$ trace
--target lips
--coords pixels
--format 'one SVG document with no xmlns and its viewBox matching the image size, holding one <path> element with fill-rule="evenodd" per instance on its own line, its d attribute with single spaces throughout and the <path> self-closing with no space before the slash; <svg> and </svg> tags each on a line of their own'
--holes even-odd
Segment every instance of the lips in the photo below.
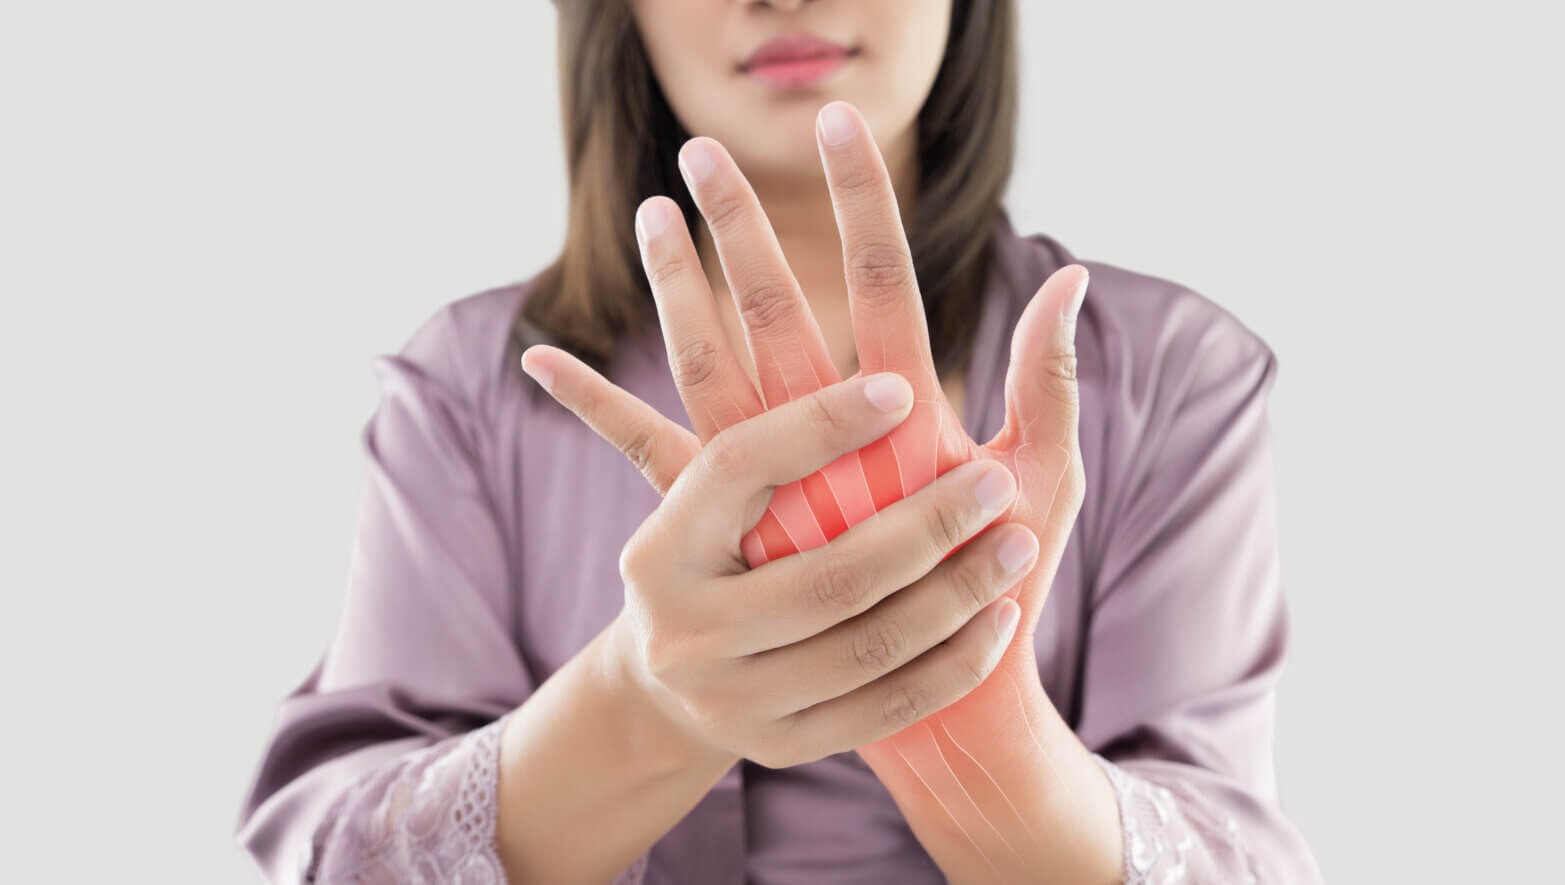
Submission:
<svg viewBox="0 0 1565 885">
<path fill-rule="evenodd" d="M 817 35 L 803 32 L 783 35 L 773 38 L 753 52 L 742 64 L 742 70 L 751 71 L 758 67 L 815 60 L 839 59 L 849 54 L 850 48 Z"/>
<path fill-rule="evenodd" d="M 741 64 L 741 71 L 772 87 L 789 91 L 813 87 L 824 80 L 857 53 L 857 49 L 847 47 L 810 33 L 796 33 L 777 37 L 763 45 Z"/>
</svg>

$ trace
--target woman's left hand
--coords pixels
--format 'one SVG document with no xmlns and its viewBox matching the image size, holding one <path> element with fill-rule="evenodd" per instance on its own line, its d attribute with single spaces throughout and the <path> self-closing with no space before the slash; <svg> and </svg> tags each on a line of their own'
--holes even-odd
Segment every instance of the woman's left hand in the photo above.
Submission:
<svg viewBox="0 0 1565 885">
<path fill-rule="evenodd" d="M 909 379 L 916 397 L 913 413 L 887 437 L 802 482 L 778 489 L 767 515 L 745 546 L 751 562 L 784 553 L 768 520 L 784 524 L 808 507 L 821 531 L 798 546 L 808 549 L 968 459 L 989 458 L 1005 463 L 1019 482 L 1015 502 L 998 521 L 1025 524 L 1039 540 L 1039 558 L 1008 593 L 1020 605 L 1020 621 L 998 668 L 965 698 L 858 752 L 881 774 L 905 764 L 935 793 L 926 769 L 944 741 L 932 740 L 939 729 L 954 744 L 1039 745 L 1032 721 L 1043 696 L 1034 649 L 1034 631 L 1086 488 L 1079 447 L 1074 325 L 1087 282 L 1086 269 L 1072 264 L 1053 273 L 1028 303 L 1015 329 L 1005 384 L 1006 422 L 995 437 L 981 444 L 969 437 L 946 397 L 933 364 L 923 305 L 894 190 L 883 159 L 858 111 L 845 102 L 831 102 L 821 119 L 840 121 L 845 138 L 830 140 L 818 125 L 817 138 L 841 236 L 860 373 L 894 371 Z M 660 195 L 644 201 L 636 218 L 645 270 L 654 290 L 673 375 L 696 433 L 692 434 L 559 349 L 539 345 L 527 350 L 523 365 L 559 399 L 635 462 L 661 494 L 699 448 L 723 428 L 767 408 L 842 380 L 756 195 L 723 147 L 712 138 L 696 137 L 681 149 L 681 168 L 719 251 L 762 389 L 758 395 L 730 348 L 697 253 L 676 203 Z M 843 489 L 854 479 L 868 485 L 873 508 L 844 500 Z M 842 504 L 822 513 L 822 493 Z"/>
</svg>

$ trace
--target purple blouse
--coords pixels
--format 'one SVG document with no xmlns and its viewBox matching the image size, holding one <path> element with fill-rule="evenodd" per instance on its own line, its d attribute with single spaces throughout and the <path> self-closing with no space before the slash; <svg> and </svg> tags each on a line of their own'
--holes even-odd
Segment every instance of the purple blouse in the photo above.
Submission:
<svg viewBox="0 0 1565 885">
<path fill-rule="evenodd" d="M 531 280 L 457 299 L 431 315 L 399 351 L 374 360 L 384 397 L 361 434 L 368 465 L 341 619 L 334 639 L 311 674 L 284 700 L 240 812 L 236 837 L 272 881 L 504 883 L 494 841 L 498 738 L 505 717 L 612 620 L 624 603 L 617 558 L 624 543 L 661 499 L 631 463 L 523 375 L 509 328 Z M 1080 435 L 1088 489 L 1036 632 L 1036 656 L 1044 689 L 1115 786 L 1123 825 L 1127 882 L 1319 882 L 1320 874 L 1304 840 L 1280 809 L 1273 760 L 1274 699 L 1289 634 L 1281 587 L 1267 400 L 1278 362 L 1264 341 L 1215 303 L 1172 282 L 1075 257 L 1047 235 L 1018 236 L 1003 211 L 966 387 L 964 426 L 980 442 L 999 431 L 1011 333 L 1025 304 L 1049 273 L 1070 262 L 1085 264 L 1093 281 L 1077 324 Z M 619 885 L 781 884 L 831 882 L 916 884 L 945 881 L 884 788 L 851 750 L 784 770 L 737 762 L 687 815 L 618 878 Z M 611 380 L 689 428 L 655 323 L 626 341 L 607 371 Z"/>
</svg>

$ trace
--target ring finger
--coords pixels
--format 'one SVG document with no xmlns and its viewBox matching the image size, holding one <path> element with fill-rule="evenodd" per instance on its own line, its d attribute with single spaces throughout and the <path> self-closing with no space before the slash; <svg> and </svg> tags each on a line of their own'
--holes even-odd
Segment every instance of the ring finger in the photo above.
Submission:
<svg viewBox="0 0 1565 885">
<path fill-rule="evenodd" d="M 678 204 L 664 195 L 646 198 L 637 209 L 636 228 L 645 272 L 652 289 L 667 350 L 670 369 L 697 436 L 703 444 L 725 428 L 760 413 L 763 408 L 754 389 L 731 350 L 716 311 L 714 298 Z"/>
</svg>

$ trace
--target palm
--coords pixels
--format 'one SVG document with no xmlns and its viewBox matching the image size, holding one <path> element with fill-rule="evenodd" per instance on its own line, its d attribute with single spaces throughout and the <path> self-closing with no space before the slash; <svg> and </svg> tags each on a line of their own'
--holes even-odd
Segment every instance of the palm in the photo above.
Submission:
<svg viewBox="0 0 1565 885">
<path fill-rule="evenodd" d="M 795 483 L 777 488 L 762 519 L 740 545 L 751 566 L 818 546 L 957 465 L 978 458 L 995 459 L 1010 467 L 1020 490 L 1010 510 L 997 520 L 1024 523 L 1041 542 L 1037 564 L 1007 593 L 1021 605 L 1020 621 L 998 668 L 975 691 L 912 727 L 858 749 L 884 780 L 927 769 L 934 730 L 943 729 L 956 742 L 978 729 L 1003 730 L 1020 742 L 1043 698 L 1032 638 L 1079 503 L 1084 482 L 1078 453 L 1073 348 L 1063 309 L 1085 283 L 1084 268 L 1063 267 L 1044 282 L 1016 325 L 1005 384 L 1006 421 L 997 436 L 981 444 L 968 436 L 941 386 L 931 354 L 926 320 L 893 188 L 880 154 L 859 117 L 860 138 L 822 152 L 843 246 L 855 343 L 861 373 L 897 372 L 911 382 L 916 402 L 908 418 L 884 438 Z M 718 142 L 700 138 L 715 154 L 715 171 L 691 189 L 706 218 L 723 209 L 712 235 L 734 296 L 761 390 L 755 390 L 728 346 L 705 278 L 688 270 L 702 266 L 690 240 L 676 223 L 661 239 L 641 242 L 677 386 L 699 443 L 704 445 L 726 427 L 840 380 L 820 332 L 754 193 Z"/>
<path fill-rule="evenodd" d="M 884 438 L 795 483 L 777 489 L 760 524 L 747 535 L 741 547 L 752 565 L 823 544 L 879 509 L 915 491 L 957 465 L 978 458 L 998 459 L 1017 476 L 1019 492 L 1010 510 L 996 522 L 1021 522 L 1041 538 L 1039 564 L 1008 592 L 1021 606 L 1020 622 L 999 667 L 976 691 L 909 728 L 858 750 L 867 757 L 899 750 L 904 759 L 922 755 L 930 746 L 924 728 L 942 728 L 959 743 L 964 732 L 1015 717 L 1020 687 L 1039 680 L 1032 639 L 1076 509 L 1059 496 L 1065 480 L 1079 477 L 1073 409 L 1066 408 L 1066 386 L 1055 382 L 1065 357 L 1050 347 L 1064 286 L 1041 289 L 1015 331 L 1005 389 L 1006 422 L 995 438 L 981 444 L 968 435 L 940 384 L 931 356 L 917 288 L 899 306 L 917 322 L 891 324 L 853 317 L 862 374 L 893 370 L 910 380 L 916 399 L 909 417 Z M 746 333 L 762 385 L 766 408 L 839 381 L 813 318 L 804 312 L 787 349 L 768 347 L 768 339 Z M 721 426 L 693 421 L 704 444 Z M 685 396 L 691 414 L 713 414 L 702 403 Z"/>
<path fill-rule="evenodd" d="M 1023 365 L 1011 365 L 1006 386 L 1007 422 L 996 437 L 982 445 L 969 436 L 946 396 L 932 363 L 925 326 L 901 329 L 904 340 L 888 341 L 878 324 L 855 322 L 855 329 L 871 328 L 859 336 L 861 374 L 892 370 L 908 378 L 915 391 L 915 403 L 908 418 L 883 439 L 841 459 L 817 473 L 777 490 L 762 522 L 746 537 L 742 546 L 751 565 L 824 544 L 869 515 L 920 488 L 957 465 L 982 457 L 1004 462 L 1018 478 L 1019 492 L 1015 505 L 999 520 L 1026 523 L 1039 537 L 1046 537 L 1048 513 L 1069 464 L 1074 428 L 1046 420 L 1048 411 L 1058 411 L 1046 384 L 1022 384 L 1020 378 L 1050 371 L 1048 366 L 1026 366 L 1030 358 L 1049 352 L 1044 342 L 1023 340 L 1023 336 L 1041 337 L 1037 328 L 1018 327 L 1012 350 Z M 792 372 L 771 353 L 754 353 L 756 342 L 751 340 L 752 356 L 758 366 L 772 360 L 773 370 L 762 376 L 763 387 L 775 387 L 764 397 L 767 408 L 841 380 L 828 359 L 814 359 L 811 366 L 794 365 Z M 1022 620 L 1012 644 L 1030 643 L 1031 630 L 1041 612 L 1047 589 L 1037 570 L 1009 593 L 1022 607 Z M 826 353 L 812 319 L 807 328 L 796 330 L 799 337 Z"/>
</svg>

